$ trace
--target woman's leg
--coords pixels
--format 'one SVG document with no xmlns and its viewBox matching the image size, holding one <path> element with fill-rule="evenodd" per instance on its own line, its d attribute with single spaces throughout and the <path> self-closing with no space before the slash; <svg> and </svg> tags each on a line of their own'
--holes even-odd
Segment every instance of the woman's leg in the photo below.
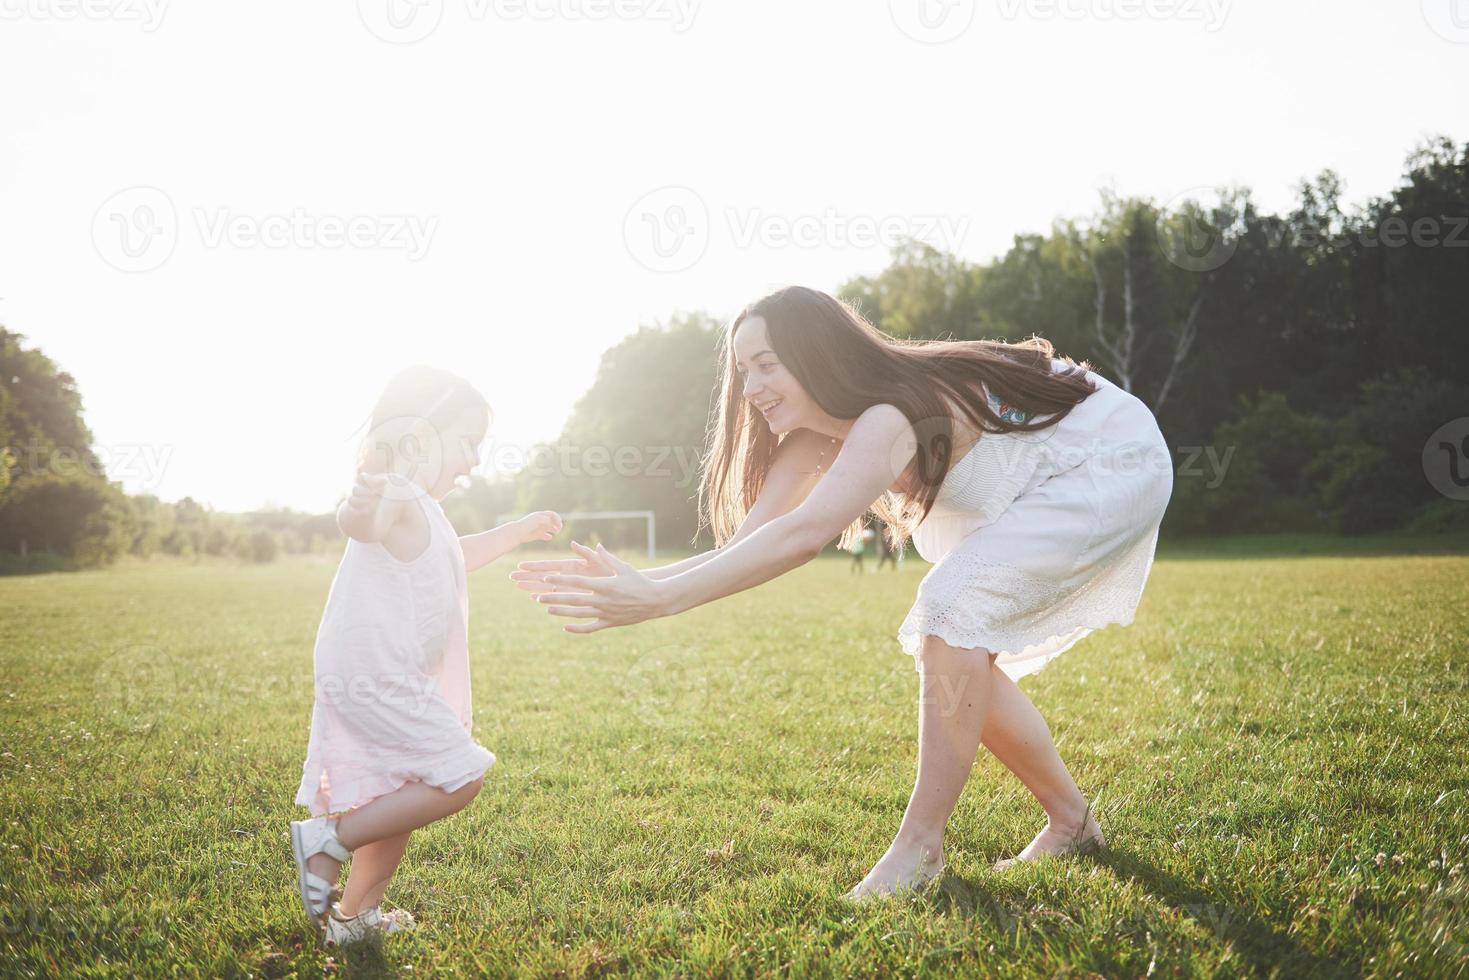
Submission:
<svg viewBox="0 0 1469 980">
<path fill-rule="evenodd" d="M 412 832 L 404 833 L 363 845 L 353 852 L 351 868 L 339 907 L 344 916 L 354 916 L 363 909 L 378 905 L 381 901 L 389 881 L 402 859 Z"/>
<path fill-rule="evenodd" d="M 474 799 L 484 784 L 482 777 L 451 793 L 415 781 L 344 814 L 337 820 L 336 834 L 343 846 L 351 852 L 374 842 L 403 835 L 457 812 Z M 311 871 L 329 882 L 335 882 L 340 872 L 340 864 L 322 852 L 312 856 L 307 863 Z"/>
<path fill-rule="evenodd" d="M 890 893 L 901 887 L 916 887 L 943 869 L 943 832 L 973 766 L 991 699 L 992 657 L 987 651 L 954 648 L 933 636 L 924 636 L 918 656 L 920 669 L 919 750 L 917 779 L 898 833 L 889 849 L 852 893 L 852 897 Z"/>
<path fill-rule="evenodd" d="M 1046 722 L 1025 693 L 997 666 L 992 666 L 990 709 L 982 732 L 982 743 L 1030 790 L 1047 814 L 1048 824 L 1016 858 L 1022 860 L 1071 849 L 1078 841 L 1103 840 L 1100 828 L 1085 799 L 1058 753 Z"/>
</svg>

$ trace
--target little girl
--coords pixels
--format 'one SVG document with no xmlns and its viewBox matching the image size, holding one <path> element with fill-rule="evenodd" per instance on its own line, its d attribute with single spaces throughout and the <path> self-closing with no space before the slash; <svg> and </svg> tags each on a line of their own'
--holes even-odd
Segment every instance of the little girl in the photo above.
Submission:
<svg viewBox="0 0 1469 980">
<path fill-rule="evenodd" d="M 445 371 L 415 366 L 391 380 L 374 409 L 353 492 L 338 510 L 338 523 L 349 540 L 329 593 L 315 646 L 315 698 L 308 753 L 295 803 L 309 807 L 314 818 L 290 823 L 300 896 L 307 916 L 328 945 L 357 941 L 377 930 L 391 931 L 413 924 L 405 913 L 384 917 L 377 908 L 413 831 L 458 811 L 476 796 L 494 756 L 472 738 L 467 639 L 468 611 L 466 575 L 528 541 L 551 539 L 563 526 L 559 515 L 543 510 L 479 534 L 458 537 L 439 503 L 474 467 L 489 424 L 488 402 L 464 380 Z M 354 861 L 344 893 L 335 889 L 341 866 L 351 855 Z"/>
</svg>

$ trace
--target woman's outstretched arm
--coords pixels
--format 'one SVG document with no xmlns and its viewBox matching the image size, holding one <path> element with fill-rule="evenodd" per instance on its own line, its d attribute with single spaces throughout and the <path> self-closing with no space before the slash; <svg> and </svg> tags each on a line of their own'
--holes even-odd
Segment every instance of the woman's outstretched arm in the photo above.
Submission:
<svg viewBox="0 0 1469 980">
<path fill-rule="evenodd" d="M 884 404 L 867 409 L 854 423 L 839 456 L 798 508 L 767 523 L 741 541 L 728 545 L 697 566 L 662 580 L 653 580 L 600 548 L 599 552 L 615 572 L 609 576 L 547 575 L 546 582 L 557 591 L 539 595 L 538 600 L 551 604 L 551 614 L 594 620 L 589 623 L 568 624 L 567 632 L 583 633 L 676 613 L 764 583 L 811 560 L 852 521 L 862 516 L 907 466 L 916 448 L 911 425 L 896 407 Z"/>
<path fill-rule="evenodd" d="M 803 501 L 817 482 L 817 468 L 821 460 L 831 458 L 829 438 L 801 428 L 787 435 L 776 450 L 758 498 L 734 535 L 724 545 L 666 565 L 640 570 L 650 579 L 663 580 L 690 570 L 708 561 L 771 521 L 791 511 Z M 547 574 L 609 575 L 613 571 L 592 552 L 577 558 L 522 561 L 510 577 L 525 591 L 539 592 L 545 589 L 544 579 Z"/>
</svg>

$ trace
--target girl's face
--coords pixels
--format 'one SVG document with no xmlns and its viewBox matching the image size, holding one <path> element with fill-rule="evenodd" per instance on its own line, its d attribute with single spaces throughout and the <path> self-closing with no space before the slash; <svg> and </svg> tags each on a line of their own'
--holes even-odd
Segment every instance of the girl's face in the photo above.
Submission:
<svg viewBox="0 0 1469 980">
<path fill-rule="evenodd" d="M 772 434 L 780 435 L 798 428 L 811 427 L 812 423 L 825 418 L 825 414 L 788 369 L 781 363 L 768 340 L 767 322 L 761 316 L 749 316 L 741 323 L 735 335 L 733 347 L 738 375 L 743 384 L 743 395 L 765 420 Z"/>
<path fill-rule="evenodd" d="M 438 433 L 442 455 L 442 463 L 435 485 L 428 488 L 434 499 L 441 499 L 454 489 L 461 477 L 468 478 L 472 470 L 480 464 L 480 449 L 486 437 L 489 423 L 487 412 L 467 412 L 458 420 Z"/>
</svg>

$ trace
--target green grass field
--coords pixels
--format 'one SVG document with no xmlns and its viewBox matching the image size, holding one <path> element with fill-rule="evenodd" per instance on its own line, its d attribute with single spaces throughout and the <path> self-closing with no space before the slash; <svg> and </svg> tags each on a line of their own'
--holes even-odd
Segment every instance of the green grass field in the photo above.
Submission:
<svg viewBox="0 0 1469 980">
<path fill-rule="evenodd" d="M 468 811 L 417 834 L 388 898 L 415 913 L 422 927 L 380 946 L 328 958 L 299 918 L 287 833 L 310 720 L 312 640 L 335 563 L 299 560 L 268 566 L 137 564 L 99 572 L 2 578 L 0 973 L 8 975 L 587 974 L 751 975 L 980 973 L 995 976 L 1469 975 L 1469 556 L 1291 556 L 1287 547 L 1181 551 L 1158 561 L 1135 626 L 1097 632 L 1023 685 L 1047 717 L 1084 792 L 1098 800 L 1109 853 L 995 873 L 990 863 L 1026 844 L 1044 817 L 1017 781 L 984 752 L 950 829 L 947 876 L 917 899 L 854 908 L 840 897 L 885 850 L 907 799 L 916 754 L 916 674 L 893 638 L 926 564 L 854 579 L 841 559 L 821 560 L 769 585 L 674 619 L 583 637 L 570 637 L 508 582 L 506 561 L 471 579 L 476 735 L 501 758 Z"/>
</svg>

